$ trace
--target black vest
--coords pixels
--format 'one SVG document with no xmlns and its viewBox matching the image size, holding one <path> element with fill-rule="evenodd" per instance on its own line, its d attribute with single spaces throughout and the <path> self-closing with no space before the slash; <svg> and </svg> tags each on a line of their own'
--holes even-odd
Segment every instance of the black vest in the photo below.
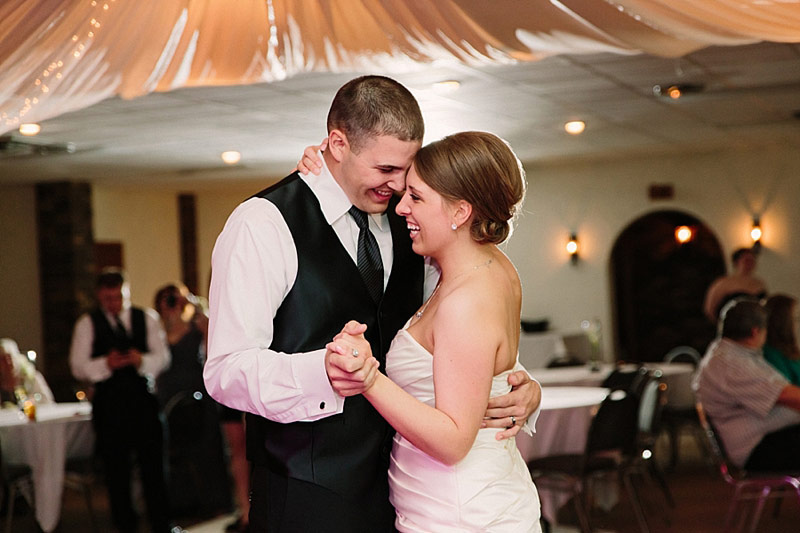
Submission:
<svg viewBox="0 0 800 533">
<path fill-rule="evenodd" d="M 393 263 L 390 277 L 382 300 L 377 304 L 372 300 L 354 262 L 325 218 L 313 193 L 296 173 L 255 196 L 267 199 L 277 206 L 289 227 L 297 250 L 298 270 L 296 281 L 279 308 L 274 319 L 274 337 L 270 349 L 286 353 L 305 352 L 324 348 L 349 320 L 354 319 L 368 326 L 366 337 L 383 370 L 387 350 L 396 333 L 422 302 L 424 270 L 422 257 L 413 253 L 405 221 L 394 213 L 395 199 L 387 210 L 393 241 Z M 386 485 L 389 454 L 393 430 L 362 395 L 346 398 L 343 413 L 312 422 L 276 423 L 249 413 L 247 423 L 248 456 L 252 461 L 263 462 L 276 473 L 320 485 L 355 500 L 378 483 Z"/>
<path fill-rule="evenodd" d="M 143 353 L 149 352 L 147 341 L 147 333 L 144 310 L 133 307 L 131 311 L 131 330 L 128 334 L 128 338 L 123 340 L 118 338 L 101 309 L 96 309 L 89 314 L 93 324 L 94 334 L 91 357 L 95 358 L 105 356 L 112 349 L 123 351 L 133 347 Z M 104 392 L 103 389 L 114 388 L 123 390 L 140 389 L 147 390 L 147 380 L 131 367 L 127 367 L 114 372 L 111 377 L 104 381 L 96 384 L 96 391 Z M 101 398 L 105 395 L 101 394 Z"/>
</svg>

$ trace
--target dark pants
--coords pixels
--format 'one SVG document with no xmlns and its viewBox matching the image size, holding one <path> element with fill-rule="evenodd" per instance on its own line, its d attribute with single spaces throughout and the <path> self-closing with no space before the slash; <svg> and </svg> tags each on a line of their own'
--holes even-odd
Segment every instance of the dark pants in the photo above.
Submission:
<svg viewBox="0 0 800 533">
<path fill-rule="evenodd" d="M 314 533 L 318 532 L 335 533 L 394 533 L 394 510 L 389 503 L 387 490 L 375 490 L 359 501 L 351 500 L 318 485 L 278 475 L 261 465 L 254 465 L 251 481 L 250 533 Z"/>
<path fill-rule="evenodd" d="M 793 425 L 768 434 L 763 438 L 750 455 L 745 465 L 746 470 L 761 471 L 779 471 L 786 472 L 795 471 L 800 472 L 800 433 L 800 425 Z"/>
<path fill-rule="evenodd" d="M 155 396 L 145 392 L 128 396 L 123 402 L 117 394 L 105 394 L 95 399 L 93 416 L 97 439 L 97 451 L 103 463 L 113 523 L 120 532 L 137 532 L 138 517 L 134 509 L 131 495 L 133 464 L 134 460 L 139 467 L 149 523 L 153 533 L 169 532 L 170 525 L 164 465 L 164 428 Z"/>
</svg>

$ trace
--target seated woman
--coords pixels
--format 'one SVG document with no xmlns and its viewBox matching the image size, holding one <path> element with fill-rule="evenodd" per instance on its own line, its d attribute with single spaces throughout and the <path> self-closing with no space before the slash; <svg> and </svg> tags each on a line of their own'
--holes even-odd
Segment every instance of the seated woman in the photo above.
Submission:
<svg viewBox="0 0 800 533">
<path fill-rule="evenodd" d="M 797 322 L 797 300 L 789 295 L 777 294 L 769 298 L 765 306 L 768 314 L 766 343 L 763 349 L 765 359 L 794 385 L 800 385 L 800 350 L 797 342 L 795 330 Z"/>
<path fill-rule="evenodd" d="M 33 363 L 24 355 L 20 353 L 17 343 L 9 338 L 2 338 L 0 342 L 0 392 L 2 396 L 3 407 L 12 406 L 16 408 L 19 399 L 17 395 L 22 394 L 38 403 L 54 403 L 53 393 L 41 373 L 37 371 Z"/>
</svg>

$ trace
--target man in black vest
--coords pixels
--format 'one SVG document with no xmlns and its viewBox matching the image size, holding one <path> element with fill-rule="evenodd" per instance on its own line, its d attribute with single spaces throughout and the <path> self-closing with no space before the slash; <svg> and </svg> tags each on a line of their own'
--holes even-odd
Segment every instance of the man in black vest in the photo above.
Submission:
<svg viewBox="0 0 800 533">
<path fill-rule="evenodd" d="M 163 330 L 155 310 L 132 307 L 129 300 L 129 288 L 121 271 L 117 269 L 106 269 L 98 277 L 96 294 L 99 307 L 80 317 L 75 326 L 70 353 L 70 366 L 75 379 L 93 383 L 93 423 L 96 434 L 96 448 L 103 462 L 113 522 L 119 532 L 138 532 L 138 518 L 132 504 L 131 488 L 132 460 L 137 460 L 140 471 L 150 527 L 152 532 L 170 532 L 163 455 L 163 431 L 158 402 L 151 390 L 152 381 L 169 363 L 170 357 Z"/>
<path fill-rule="evenodd" d="M 387 468 L 393 430 L 360 394 L 344 399 L 333 392 L 331 382 L 346 381 L 353 391 L 363 390 L 371 375 L 356 373 L 356 381 L 326 360 L 325 346 L 350 318 L 368 325 L 366 336 L 382 368 L 391 340 L 434 285 L 439 275 L 412 251 L 406 222 L 395 213 L 396 193 L 404 189 L 406 173 L 421 143 L 425 127 L 417 102 L 408 90 L 393 80 L 379 76 L 365 76 L 350 81 L 337 91 L 328 116 L 328 143 L 320 175 L 295 173 L 236 207 L 216 243 L 212 259 L 210 337 L 205 376 L 208 392 L 223 404 L 247 412 L 248 456 L 252 463 L 250 530 L 256 532 L 308 532 L 377 533 L 394 531 L 394 511 L 388 500 Z M 523 385 L 526 415 L 538 406 L 538 385 Z M 366 369 L 365 359 L 355 354 L 347 371 Z"/>
</svg>

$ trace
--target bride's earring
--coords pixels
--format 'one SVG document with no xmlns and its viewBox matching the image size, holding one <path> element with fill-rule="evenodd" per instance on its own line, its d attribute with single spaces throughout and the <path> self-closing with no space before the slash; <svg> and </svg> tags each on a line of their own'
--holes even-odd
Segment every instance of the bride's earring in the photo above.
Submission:
<svg viewBox="0 0 800 533">
<path fill-rule="evenodd" d="M 451 229 L 454 231 L 458 230 L 457 229 L 457 225 L 454 223 L 451 224 Z"/>
</svg>

